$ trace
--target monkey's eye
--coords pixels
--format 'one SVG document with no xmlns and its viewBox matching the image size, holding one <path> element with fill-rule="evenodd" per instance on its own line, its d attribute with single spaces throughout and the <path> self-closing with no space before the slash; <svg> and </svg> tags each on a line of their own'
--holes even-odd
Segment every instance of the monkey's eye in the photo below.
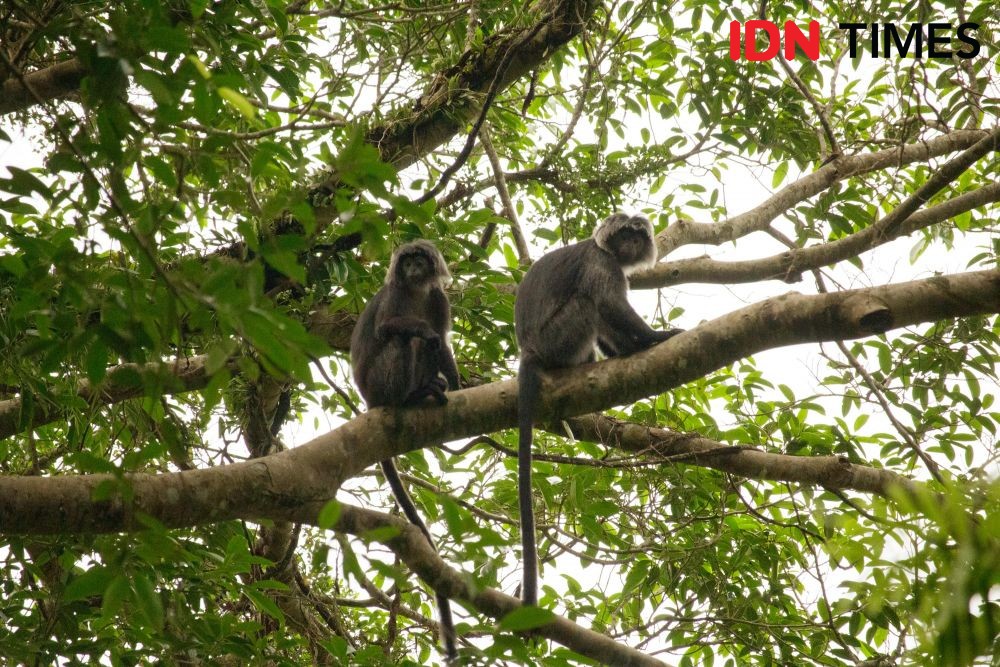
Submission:
<svg viewBox="0 0 1000 667">
<path fill-rule="evenodd" d="M 410 257 L 405 257 L 401 263 L 401 267 L 404 272 L 411 275 L 426 273 L 429 266 L 429 264 L 426 258 L 422 256 L 412 256 Z"/>
</svg>

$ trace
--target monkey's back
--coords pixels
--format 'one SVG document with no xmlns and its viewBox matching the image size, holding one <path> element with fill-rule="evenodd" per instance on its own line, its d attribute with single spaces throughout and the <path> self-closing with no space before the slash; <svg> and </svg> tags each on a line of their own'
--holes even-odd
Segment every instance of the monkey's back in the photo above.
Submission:
<svg viewBox="0 0 1000 667">
<path fill-rule="evenodd" d="M 412 364 L 407 363 L 410 343 L 394 337 L 383 341 L 377 335 L 378 320 L 387 314 L 380 312 L 390 306 L 387 297 L 387 287 L 383 286 L 365 306 L 351 335 L 350 355 L 354 380 L 368 407 L 401 405 L 412 390 L 414 382 Z"/>
<path fill-rule="evenodd" d="M 380 326 L 387 320 L 400 317 L 425 319 L 440 337 L 440 345 L 447 345 L 447 335 L 450 328 L 450 311 L 447 298 L 441 290 L 414 291 L 385 284 L 369 301 L 359 317 L 351 335 L 350 356 L 354 380 L 368 407 L 404 405 L 413 392 L 423 387 L 438 374 L 441 356 L 437 349 L 429 349 L 421 336 L 380 335 Z M 454 384 L 457 389 L 457 369 Z"/>
<path fill-rule="evenodd" d="M 548 369 L 576 365 L 589 360 L 596 344 L 599 315 L 596 294 L 611 289 L 617 291 L 619 282 L 625 284 L 624 274 L 611 255 L 600 249 L 591 238 L 548 253 L 535 262 L 525 275 L 518 289 L 515 305 L 515 331 L 523 359 L 530 358 Z"/>
<path fill-rule="evenodd" d="M 379 308 L 384 301 L 386 289 L 383 285 L 367 303 L 359 317 L 352 332 L 350 344 L 350 357 L 354 379 L 359 391 L 369 406 L 387 404 L 374 395 L 367 374 L 373 367 L 379 348 L 376 343 L 376 322 Z"/>
</svg>

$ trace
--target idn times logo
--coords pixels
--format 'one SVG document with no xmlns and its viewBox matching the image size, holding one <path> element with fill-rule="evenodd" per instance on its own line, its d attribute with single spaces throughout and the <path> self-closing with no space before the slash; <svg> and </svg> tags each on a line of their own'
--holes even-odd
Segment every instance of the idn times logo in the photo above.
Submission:
<svg viewBox="0 0 1000 667">
<path fill-rule="evenodd" d="M 965 59 L 973 58 L 981 52 L 981 45 L 976 36 L 980 24 L 968 22 L 955 26 L 948 23 L 915 23 L 904 26 L 888 23 L 866 23 L 838 22 L 838 29 L 846 31 L 851 58 L 855 58 L 863 50 L 874 58 L 905 57 L 924 58 L 949 59 L 955 56 Z M 734 60 L 764 61 L 774 58 L 782 48 L 785 59 L 792 60 L 799 51 L 812 61 L 819 59 L 821 39 L 820 23 L 814 20 L 809 22 L 805 31 L 792 21 L 785 21 L 781 31 L 771 20 L 748 20 L 745 24 L 733 20 L 729 25 L 729 56 Z M 954 51 L 950 48 L 956 40 L 963 45 Z M 760 38 L 766 36 L 766 45 L 761 49 Z"/>
</svg>

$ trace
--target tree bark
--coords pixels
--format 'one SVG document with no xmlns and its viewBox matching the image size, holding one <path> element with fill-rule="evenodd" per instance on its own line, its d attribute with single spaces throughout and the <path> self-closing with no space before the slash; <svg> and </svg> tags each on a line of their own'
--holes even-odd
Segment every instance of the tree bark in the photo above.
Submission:
<svg viewBox="0 0 1000 667">
<path fill-rule="evenodd" d="M 168 527 L 183 527 L 239 518 L 247 519 L 301 520 L 302 505 L 322 506 L 344 482 L 378 461 L 419 448 L 510 427 L 516 423 L 517 381 L 504 381 L 451 393 L 447 406 L 404 409 L 375 408 L 300 447 L 243 463 L 167 474 L 89 475 L 0 477 L 0 532 L 28 534 L 123 531 L 143 528 L 148 516 Z M 540 420 L 585 414 L 657 394 L 761 351 L 800 343 L 858 338 L 909 325 L 962 316 L 1000 312 L 1000 269 L 941 277 L 880 287 L 808 296 L 792 293 L 762 302 L 712 320 L 641 353 L 550 374 L 546 380 L 539 409 Z"/>
<path fill-rule="evenodd" d="M 0 116 L 10 113 L 23 110 L 39 103 L 66 97 L 77 92 L 82 81 L 87 72 L 82 63 L 75 57 L 40 70 L 35 71 L 23 76 L 23 80 L 13 77 L 7 80 L 0 89 Z"/>
</svg>

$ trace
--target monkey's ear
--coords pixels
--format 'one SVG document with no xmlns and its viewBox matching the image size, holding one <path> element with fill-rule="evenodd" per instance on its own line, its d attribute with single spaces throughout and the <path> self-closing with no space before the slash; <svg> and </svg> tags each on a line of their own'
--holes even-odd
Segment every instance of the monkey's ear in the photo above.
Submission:
<svg viewBox="0 0 1000 667">
<path fill-rule="evenodd" d="M 427 242 L 427 251 L 432 263 L 436 275 L 442 288 L 450 286 L 453 280 L 442 253 L 431 242 Z"/>
<path fill-rule="evenodd" d="M 442 288 L 447 288 L 452 284 L 453 278 L 450 273 L 444 260 L 442 255 L 438 254 L 437 261 L 440 265 L 435 267 Z"/>
<path fill-rule="evenodd" d="M 385 285 L 389 285 L 395 282 L 394 278 L 395 278 L 398 268 L 399 252 L 394 252 L 391 258 L 389 267 L 384 280 Z"/>
<path fill-rule="evenodd" d="M 650 239 L 654 239 L 655 237 L 653 226 L 651 222 L 646 216 L 639 214 L 632 216 L 629 222 L 634 226 L 638 226 L 645 230 Z"/>
</svg>

